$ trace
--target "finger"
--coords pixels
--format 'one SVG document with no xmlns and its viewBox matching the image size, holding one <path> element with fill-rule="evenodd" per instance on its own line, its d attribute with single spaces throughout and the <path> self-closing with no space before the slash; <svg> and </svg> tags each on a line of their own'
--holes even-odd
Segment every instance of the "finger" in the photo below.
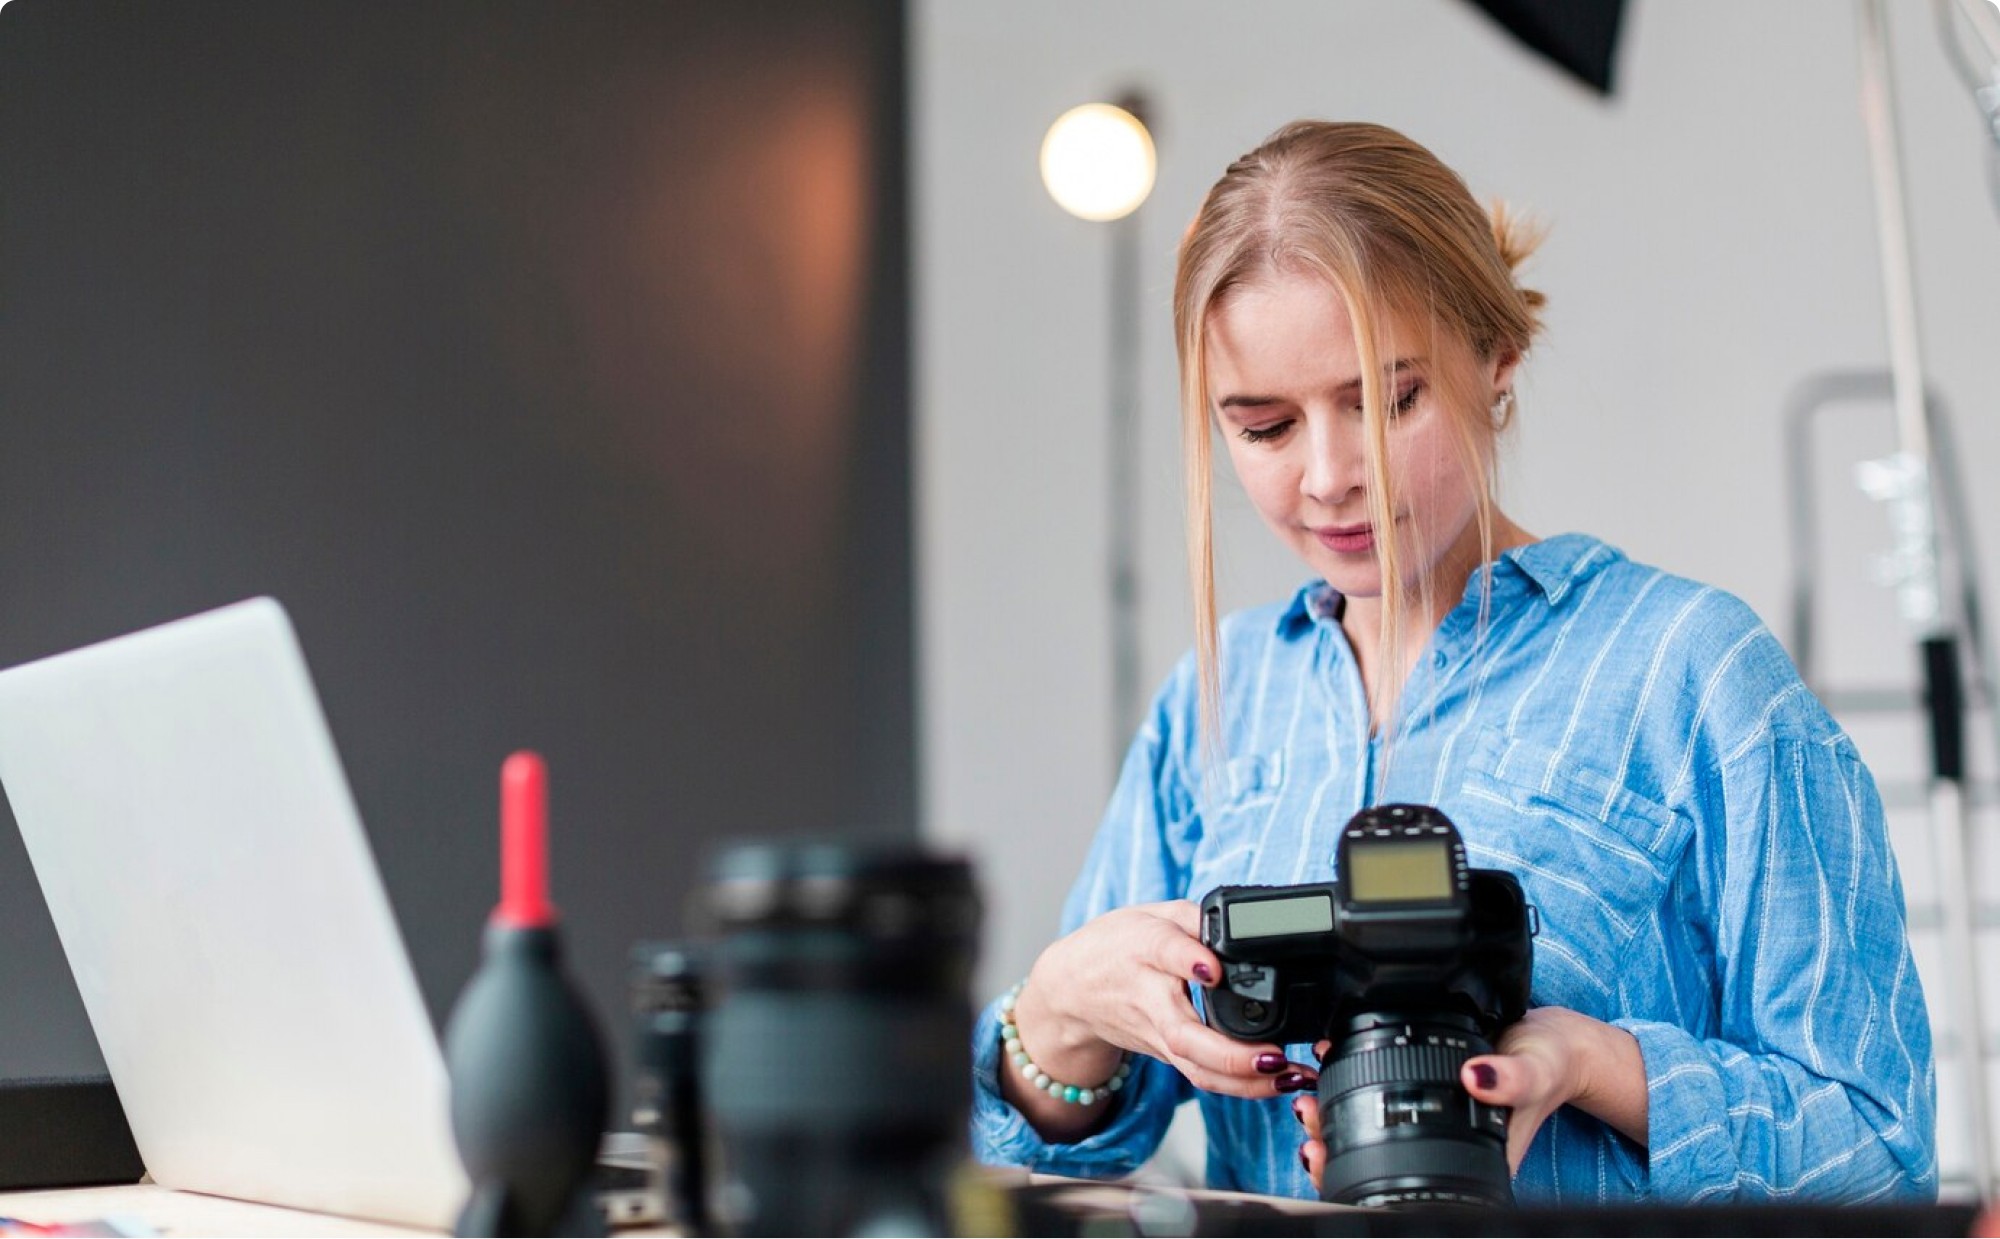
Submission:
<svg viewBox="0 0 2000 1239">
<path fill-rule="evenodd" d="M 1518 1174 L 1521 1164 L 1540 1124 L 1523 1121 L 1526 1116 L 1517 1116 L 1509 1121 L 1506 1148 L 1506 1153 L 1510 1176 Z"/>
<path fill-rule="evenodd" d="M 1148 910 L 1160 917 L 1169 921 L 1190 937 L 1199 939 L 1200 935 L 1200 913 L 1198 905 L 1188 900 L 1177 900 L 1148 905 Z"/>
<path fill-rule="evenodd" d="M 1154 928 L 1142 952 L 1142 957 L 1158 970 L 1181 980 L 1191 980 L 1203 986 L 1213 986 L 1221 979 L 1222 968 L 1219 958 L 1192 934 L 1168 917 L 1154 917 L 1151 922 Z"/>
<path fill-rule="evenodd" d="M 1316 1061 L 1323 1063 L 1331 1049 L 1331 1040 L 1323 1039 L 1314 1044 L 1313 1051 Z"/>
<path fill-rule="evenodd" d="M 1294 1098 L 1291 1104 L 1291 1113 L 1309 1139 L 1321 1135 L 1319 1112 L 1316 1096 L 1309 1094 L 1300 1094 Z"/>
<path fill-rule="evenodd" d="M 1518 1063 L 1503 1055 L 1470 1058 L 1461 1068 L 1461 1084 L 1473 1098 L 1487 1104 L 1497 1106 L 1512 1106 L 1527 1100 L 1528 1084 Z"/>
<path fill-rule="evenodd" d="M 1310 1090 L 1316 1090 L 1319 1075 L 1315 1071 L 1292 1064 L 1291 1069 L 1279 1074 L 1273 1081 L 1275 1090 L 1281 1094 L 1295 1094 Z"/>
<path fill-rule="evenodd" d="M 1253 1068 L 1257 1074 L 1271 1077 L 1275 1080 L 1288 1075 L 1314 1074 L 1312 1068 L 1289 1060 L 1278 1050 L 1261 1050 L 1256 1052 L 1252 1061 Z"/>
<path fill-rule="evenodd" d="M 1461 1081 L 1474 1098 L 1489 1105 L 1508 1108 L 1506 1152 L 1510 1173 L 1517 1172 L 1548 1111 L 1532 1078 L 1534 1074 L 1520 1059 L 1502 1055 L 1468 1060 L 1461 1071 Z"/>
<path fill-rule="evenodd" d="M 1309 1139 L 1301 1144 L 1300 1154 L 1316 1194 L 1321 1192 L 1327 1154 L 1326 1145 L 1319 1139 Z"/>
<path fill-rule="evenodd" d="M 1281 1092 L 1296 1092 L 1316 1084 L 1317 1072 L 1286 1059 L 1278 1047 L 1267 1044 L 1245 1044 L 1205 1026 L 1183 1010 L 1164 1020 L 1159 1040 L 1170 1062 L 1199 1088 L 1241 1097 L 1267 1098 Z"/>
<path fill-rule="evenodd" d="M 1206 1092 L 1251 1099 L 1268 1099 L 1288 1089 L 1309 1088 L 1316 1082 L 1309 1079 L 1295 1078 L 1296 1074 L 1288 1072 L 1278 1077 L 1263 1076 L 1221 1071 L 1197 1061 L 1178 1058 L 1170 1054 L 1166 1056 L 1168 1062 L 1196 1088 Z"/>
<path fill-rule="evenodd" d="M 1254 1100 L 1265 1100 L 1315 1088 L 1318 1079 L 1303 1073 L 1285 1075 L 1278 1078 L 1221 1074 L 1192 1063 L 1173 1063 L 1194 1087 L 1206 1092 Z"/>
</svg>

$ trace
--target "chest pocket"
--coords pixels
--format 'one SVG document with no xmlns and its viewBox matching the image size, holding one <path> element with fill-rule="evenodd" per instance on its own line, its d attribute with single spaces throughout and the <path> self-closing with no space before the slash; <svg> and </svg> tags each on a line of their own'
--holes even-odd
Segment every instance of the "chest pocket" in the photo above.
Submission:
<svg viewBox="0 0 2000 1239">
<path fill-rule="evenodd" d="M 1241 754 L 1224 762 L 1205 778 L 1198 804 L 1204 831 L 1191 862 L 1188 897 L 1197 901 L 1217 886 L 1255 882 L 1256 850 L 1282 795 L 1284 779 L 1283 752 L 1275 751 L 1264 754 Z"/>
<path fill-rule="evenodd" d="M 1494 731 L 1482 736 L 1471 756 L 1457 806 L 1448 809 L 1466 839 L 1469 863 L 1516 874 L 1538 912 L 1540 931 L 1534 943 L 1534 1002 L 1565 1006 L 1604 1020 L 1620 1015 L 1620 977 L 1666 967 L 1664 935 L 1657 919 L 1692 829 L 1686 819 L 1614 782 L 1610 776 L 1553 749 Z"/>
</svg>

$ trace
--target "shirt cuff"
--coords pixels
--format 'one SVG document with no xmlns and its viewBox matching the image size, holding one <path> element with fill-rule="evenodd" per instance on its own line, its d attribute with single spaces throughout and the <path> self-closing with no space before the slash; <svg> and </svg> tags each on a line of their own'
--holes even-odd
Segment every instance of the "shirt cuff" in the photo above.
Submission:
<svg viewBox="0 0 2000 1239">
<path fill-rule="evenodd" d="M 1152 1153 L 1179 1097 L 1173 1086 L 1179 1075 L 1152 1057 L 1132 1054 L 1132 1072 L 1112 1103 L 1114 1111 L 1108 1125 L 1081 1141 L 1069 1144 L 1052 1143 L 1042 1138 L 1000 1091 L 1000 1071 L 1013 1065 L 1002 1058 L 997 1000 L 981 1013 L 973 1033 L 974 1097 L 970 1131 L 975 1158 L 986 1164 L 1023 1166 L 1032 1171 L 1081 1178 L 1111 1178 L 1133 1173 Z"/>
<path fill-rule="evenodd" d="M 1685 1029 L 1657 1021 L 1620 1020 L 1613 1023 L 1637 1039 L 1646 1070 L 1648 1098 L 1647 1180 L 1644 1194 L 1651 1199 L 1679 1203 L 1695 1203 L 1733 1196 L 1739 1180 L 1737 1156 L 1725 1121 L 1729 1104 L 1720 1071 L 1710 1052 Z"/>
</svg>

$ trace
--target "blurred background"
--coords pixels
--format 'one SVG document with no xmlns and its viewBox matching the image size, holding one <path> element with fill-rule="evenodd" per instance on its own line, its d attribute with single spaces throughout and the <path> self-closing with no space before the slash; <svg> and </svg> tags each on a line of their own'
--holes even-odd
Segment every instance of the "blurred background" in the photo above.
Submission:
<svg viewBox="0 0 2000 1239">
<path fill-rule="evenodd" d="M 441 1019 L 476 962 L 481 927 L 497 896 L 498 770 L 512 749 L 540 749 L 551 769 L 552 880 L 574 968 L 622 1037 L 627 950 L 637 938 L 675 935 L 716 840 L 808 834 L 910 838 L 915 832 L 903 13 L 883 3 L 309 3 L 20 1 L 0 18 L 0 664 L 10 664 L 260 593 L 278 597 L 292 613 L 433 1016 Z M 0 833 L 0 993 L 49 999 L 0 1002 L 0 1075 L 88 1069 L 96 1052 L 11 819 Z"/>
<path fill-rule="evenodd" d="M 1027 0 L 297 3 L 12 0 L 0 13 L 0 666 L 265 592 L 292 610 L 432 1012 L 441 1016 L 469 972 L 492 896 L 497 766 L 513 747 L 539 747 L 551 760 L 555 892 L 591 997 L 615 1021 L 632 940 L 675 933 L 716 840 L 804 833 L 929 840 L 978 859 L 990 916 L 981 993 L 1004 989 L 1051 935 L 1136 713 L 1112 673 L 1122 633 L 1145 695 L 1189 644 L 1170 298 L 1174 244 L 1225 163 L 1295 116 L 1381 121 L 1427 144 L 1471 183 L 1550 227 L 1525 280 L 1549 296 L 1546 339 L 1524 370 L 1502 501 L 1535 534 L 1589 530 L 1643 560 L 1734 590 L 1784 636 L 1791 628 L 1784 406 L 1811 374 L 1887 366 L 1888 338 L 1859 89 L 1855 9 L 1823 0 L 1628 0 L 1606 96 L 1553 67 L 1467 0 Z M 1949 406 L 1977 547 L 2000 548 L 2000 509 L 1983 482 L 2000 455 L 2000 227 L 1983 124 L 1924 0 L 1888 4 L 1926 369 Z M 1891 544 L 1886 518 L 1852 486 L 1853 465 L 1894 447 L 1887 405 L 1857 404 L 1826 418 L 1807 463 L 1822 500 L 1817 677 L 1829 685 L 1913 686 L 1916 654 L 1871 564 Z M 11 821 L 0 824 L 0 994 L 0 1060 L 0 1078 L 102 1069 Z M 1078 220 L 1051 200 L 1036 166 L 1045 130 L 1071 106 L 1142 95 L 1159 168 L 1145 205 L 1115 225 Z M 1222 477 L 1217 560 L 1226 608 L 1288 595 L 1304 575 Z M 1936 995 L 1935 871 L 1920 803 L 1896 791 L 1892 816 L 1920 959 Z M 1924 769 L 1915 713 L 1844 716 L 1886 789 L 1909 789 Z M 1947 1175 L 1963 1074 L 1941 1064 Z M 1973 773 L 1990 779 L 1995 745 L 1983 709 L 1974 713 Z M 1113 467 L 1119 392 L 1132 415 L 1128 476 Z M 1136 605 L 1115 614 L 1110 567 L 1131 560 Z M 1122 518 L 1105 501 L 1124 475 L 1133 487 Z"/>
</svg>

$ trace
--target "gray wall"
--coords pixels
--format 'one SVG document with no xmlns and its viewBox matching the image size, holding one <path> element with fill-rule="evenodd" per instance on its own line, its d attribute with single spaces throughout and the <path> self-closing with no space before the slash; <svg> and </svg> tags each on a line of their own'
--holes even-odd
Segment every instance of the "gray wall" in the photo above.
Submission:
<svg viewBox="0 0 2000 1239">
<path fill-rule="evenodd" d="M 0 666 L 256 594 L 275 594 L 293 613 L 433 1014 L 442 1015 L 470 970 L 494 895 L 498 764 L 514 747 L 538 747 L 551 762 L 555 898 L 567 917 L 571 958 L 622 1047 L 624 959 L 633 939 L 681 932 L 684 898 L 715 840 L 821 831 L 895 837 L 913 833 L 902 13 L 894 3 L 326 3 L 16 1 L 0 18 Z M 90 1070 L 99 1061 L 10 817 L 0 819 L 0 1077 Z"/>
<path fill-rule="evenodd" d="M 994 913 L 983 984 L 990 994 L 1023 974 L 1049 936 L 1109 791 L 1114 762 L 1106 575 L 1107 234 L 1055 207 L 1039 184 L 1035 159 L 1045 127 L 1068 106 L 1138 87 L 1151 94 L 1162 172 L 1141 220 L 1143 680 L 1154 685 L 1192 640 L 1182 552 L 1170 295 L 1174 244 L 1225 163 L 1295 116 L 1366 119 L 1402 128 L 1460 170 L 1480 197 L 1504 197 L 1552 226 L 1526 278 L 1550 296 L 1547 339 L 1523 371 L 1519 425 L 1503 470 L 1502 502 L 1533 533 L 1590 530 L 1644 560 L 1732 589 L 1783 632 L 1788 574 L 1779 410 L 1794 384 L 1816 370 L 1887 365 L 1887 348 L 1866 154 L 1859 118 L 1855 7 L 1832 0 L 1631 0 L 1615 98 L 1601 102 L 1522 49 L 1464 0 L 1022 1 L 1005 5 L 921 0 L 912 9 L 918 319 L 918 488 L 924 828 L 977 851 Z M 2000 460 L 2000 227 L 1985 181 L 1988 149 L 1970 98 L 1947 69 L 1925 2 L 1894 0 L 1892 14 L 1925 344 L 1934 384 L 1953 402 L 1988 583 L 2000 583 L 2000 509 L 1984 480 Z M 1887 412 L 1858 408 L 1835 415 L 1815 472 L 1828 498 L 1824 669 L 1830 682 L 1912 684 L 1916 665 L 1888 595 L 1869 583 L 1871 557 L 1890 543 L 1885 520 L 1848 482 L 1851 462 L 1888 450 Z M 1294 590 L 1306 571 L 1265 531 L 1226 475 L 1219 484 L 1218 570 L 1225 607 L 1267 601 Z M 1949 998 L 1924 921 L 1934 884 L 1921 813 L 1892 815 L 1934 1007 Z M 1886 785 L 1918 772 L 1915 720 L 1852 718 L 1849 726 Z M 1957 1165 L 1954 1063 L 1943 1076 L 1946 1171 Z M 1982 888 L 2000 890 L 2000 847 L 1982 849 Z M 1993 773 L 1991 738 L 1982 731 L 1974 771 Z M 2000 1011 L 2000 939 L 1986 950 Z"/>
</svg>

